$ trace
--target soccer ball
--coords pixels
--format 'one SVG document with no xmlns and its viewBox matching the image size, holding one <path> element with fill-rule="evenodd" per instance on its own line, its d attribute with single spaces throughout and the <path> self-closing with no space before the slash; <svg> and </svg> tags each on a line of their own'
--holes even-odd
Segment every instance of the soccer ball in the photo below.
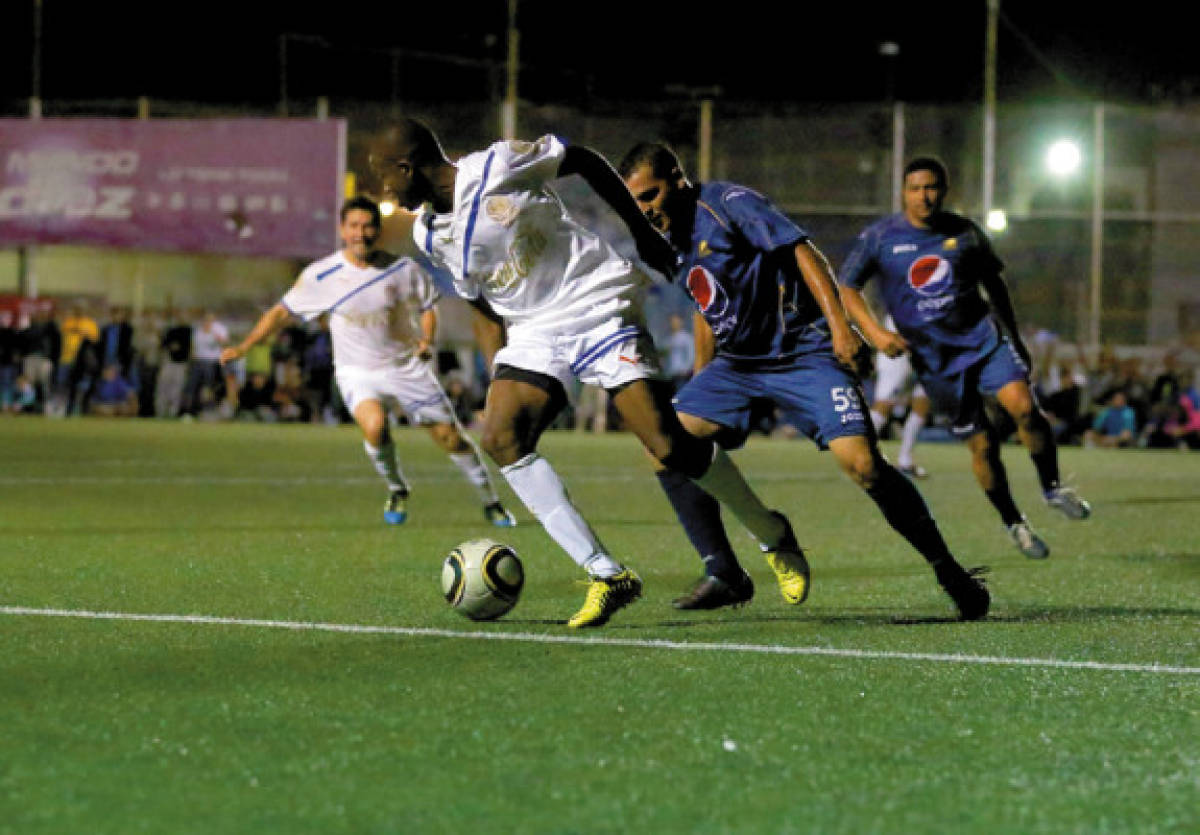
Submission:
<svg viewBox="0 0 1200 835">
<path fill-rule="evenodd" d="M 476 539 L 462 543 L 451 551 L 444 560 L 441 577 L 442 590 L 449 604 L 465 616 L 473 620 L 489 620 L 497 618 L 511 610 L 517 603 L 524 581 L 523 567 L 514 550 L 508 546 L 489 539 Z"/>
</svg>

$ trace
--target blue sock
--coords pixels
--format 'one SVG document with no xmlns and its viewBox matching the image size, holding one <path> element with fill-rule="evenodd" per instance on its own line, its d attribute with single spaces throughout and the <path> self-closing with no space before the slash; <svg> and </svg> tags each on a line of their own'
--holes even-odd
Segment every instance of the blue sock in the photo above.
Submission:
<svg viewBox="0 0 1200 835">
<path fill-rule="evenodd" d="M 659 482 L 688 538 L 704 562 L 706 574 L 731 582 L 739 581 L 744 573 L 734 553 L 721 519 L 720 505 L 714 498 L 681 473 L 671 470 L 662 470 L 657 473 Z"/>
<path fill-rule="evenodd" d="M 866 492 L 875 502 L 892 528 L 899 533 L 935 568 L 956 563 L 921 495 L 915 486 L 891 465 L 881 461 L 877 482 Z"/>
</svg>

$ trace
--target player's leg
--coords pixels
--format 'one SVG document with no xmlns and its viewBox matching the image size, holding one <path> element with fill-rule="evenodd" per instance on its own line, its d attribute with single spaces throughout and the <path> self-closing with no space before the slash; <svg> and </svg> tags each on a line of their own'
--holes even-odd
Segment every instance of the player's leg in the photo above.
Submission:
<svg viewBox="0 0 1200 835">
<path fill-rule="evenodd" d="M 1008 482 L 1006 470 L 1000 456 L 1001 445 L 993 426 L 982 417 L 977 421 L 978 431 L 967 437 L 966 444 L 971 456 L 972 470 L 979 485 L 997 512 L 1011 540 L 1024 555 L 1033 559 L 1043 559 L 1049 555 L 1050 548 L 1033 529 L 1026 518 L 1017 507 Z"/>
<path fill-rule="evenodd" d="M 897 454 L 897 467 L 903 474 L 916 478 L 928 477 L 928 472 L 921 466 L 915 462 L 913 453 L 920 432 L 926 424 L 931 407 L 930 400 L 918 383 L 913 389 L 910 402 L 910 409 L 902 428 L 900 444 Z"/>
<path fill-rule="evenodd" d="M 876 504 L 891 527 L 911 544 L 928 562 L 939 582 L 956 603 L 964 620 L 975 620 L 986 614 L 990 601 L 987 591 L 953 556 L 923 498 L 914 484 L 883 458 L 872 436 L 865 435 L 844 435 L 829 440 L 829 447 L 841 468 Z"/>
<path fill-rule="evenodd" d="M 484 509 L 485 518 L 497 527 L 515 527 L 516 521 L 500 502 L 489 473 L 478 448 L 466 433 L 454 422 L 436 422 L 429 425 L 430 436 L 436 445 L 444 451 L 467 480 L 475 489 Z"/>
<path fill-rule="evenodd" d="M 385 523 L 396 525 L 401 524 L 408 518 L 406 505 L 410 487 L 401 469 L 389 428 L 388 414 L 381 400 L 374 397 L 366 397 L 359 399 L 352 394 L 354 401 L 351 412 L 362 433 L 364 450 L 374 469 L 388 485 L 389 493 L 384 512 Z M 343 386 L 343 391 L 355 392 L 353 388 Z"/>
<path fill-rule="evenodd" d="M 1049 421 L 1036 405 L 1029 385 L 1024 379 L 1008 382 L 996 391 L 996 399 L 1014 421 L 1020 439 L 1026 447 L 1035 466 L 1046 503 L 1069 518 L 1076 519 L 1086 519 L 1091 513 L 1090 504 L 1081 498 L 1073 488 L 1060 483 L 1057 447 Z"/>
<path fill-rule="evenodd" d="M 705 574 L 688 592 L 672 601 L 675 607 L 681 609 L 711 609 L 729 605 L 741 605 L 752 599 L 754 591 L 753 581 L 739 563 L 724 526 L 719 502 L 688 477 L 655 461 L 656 477 L 686 535 L 704 564 Z M 691 415 L 679 414 L 680 419 L 688 433 L 701 438 L 712 438 L 722 429 L 719 425 Z"/>
</svg>

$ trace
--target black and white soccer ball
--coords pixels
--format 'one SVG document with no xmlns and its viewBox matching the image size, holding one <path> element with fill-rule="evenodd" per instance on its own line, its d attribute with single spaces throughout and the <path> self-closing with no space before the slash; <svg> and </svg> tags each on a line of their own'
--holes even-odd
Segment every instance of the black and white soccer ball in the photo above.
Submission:
<svg viewBox="0 0 1200 835">
<path fill-rule="evenodd" d="M 523 565 L 515 552 L 510 546 L 484 538 L 464 542 L 452 550 L 444 560 L 441 577 L 442 590 L 450 606 L 472 620 L 491 620 L 504 615 L 517 604 L 524 581 Z"/>
</svg>

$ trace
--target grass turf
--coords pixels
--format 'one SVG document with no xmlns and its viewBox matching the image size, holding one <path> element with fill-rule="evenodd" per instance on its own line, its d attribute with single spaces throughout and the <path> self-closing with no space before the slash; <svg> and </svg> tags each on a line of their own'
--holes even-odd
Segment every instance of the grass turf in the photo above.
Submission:
<svg viewBox="0 0 1200 835">
<path fill-rule="evenodd" d="M 420 431 L 399 431 L 398 446 L 414 488 L 408 525 L 389 529 L 380 521 L 384 494 L 351 428 L 17 419 L 0 421 L 0 606 L 396 627 L 394 634 L 285 629 L 267 625 L 160 622 L 0 613 L 0 832 L 631 832 L 935 832 L 1192 831 L 1200 824 L 1200 646 L 1198 640 L 1200 466 L 1188 454 L 1066 449 L 1061 458 L 1097 511 L 1088 522 L 1069 522 L 1041 505 L 1031 464 L 1018 446 L 1004 452 L 1017 501 L 1054 550 L 1047 562 L 1027 561 L 1012 547 L 970 475 L 965 449 L 957 445 L 922 446 L 922 461 L 935 475 L 919 485 L 964 564 L 992 566 L 993 613 L 984 623 L 960 624 L 920 559 L 888 529 L 872 504 L 807 442 L 755 439 L 735 457 L 769 503 L 789 513 L 814 566 L 814 592 L 804 607 L 786 607 L 751 541 L 732 523 L 733 538 L 759 588 L 750 607 L 706 613 L 677 613 L 668 603 L 700 570 L 633 437 L 550 433 L 542 446 L 607 546 L 643 574 L 646 596 L 601 630 L 576 635 L 562 625 L 583 599 L 579 573 L 520 506 L 514 531 L 491 530 L 457 471 Z M 521 553 L 528 577 L 521 604 L 501 622 L 474 625 L 444 606 L 438 586 L 441 557 L 455 542 L 485 534 L 505 540 Z M 469 640 L 495 632 L 515 640 Z"/>
</svg>

